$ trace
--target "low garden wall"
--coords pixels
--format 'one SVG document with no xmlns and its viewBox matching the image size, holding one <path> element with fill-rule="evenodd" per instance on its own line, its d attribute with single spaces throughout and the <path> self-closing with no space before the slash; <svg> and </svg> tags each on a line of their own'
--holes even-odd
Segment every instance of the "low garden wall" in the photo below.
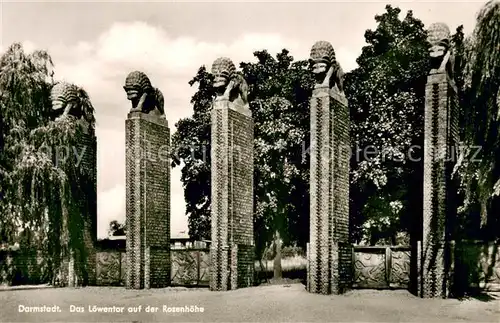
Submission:
<svg viewBox="0 0 500 323">
<path fill-rule="evenodd" d="M 409 287 L 410 277 L 411 248 L 404 246 L 353 246 L 353 278 L 352 287 L 357 288 L 399 288 L 406 289 Z"/>
<path fill-rule="evenodd" d="M 353 251 L 353 288 L 409 288 L 410 281 L 411 261 L 412 253 L 410 247 L 396 246 L 354 246 Z M 454 251 L 454 260 L 453 269 L 454 283 L 458 290 L 466 291 L 481 290 L 500 291 L 500 256 L 498 243 L 465 240 L 460 242 L 454 240 L 451 244 Z"/>
<path fill-rule="evenodd" d="M 209 250 L 204 243 L 196 242 L 177 241 L 173 238 L 170 255 L 171 259 L 171 286 L 209 286 Z M 100 286 L 125 286 L 127 264 L 125 239 L 117 239 L 115 240 L 101 240 L 97 242 L 96 263 L 96 284 Z"/>
<path fill-rule="evenodd" d="M 408 288 L 411 265 L 410 260 L 412 255 L 409 247 L 395 246 L 353 246 L 353 288 Z M 454 275 L 456 284 L 461 284 L 464 289 L 473 289 L 500 290 L 500 265 L 499 244 L 476 241 L 453 242 L 455 252 Z M 49 265 L 44 257 L 36 250 L 24 250 L 0 250 L 0 283 L 11 285 L 36 284 L 48 283 L 50 278 Z M 171 285 L 194 286 L 209 286 L 209 248 L 185 248 L 171 247 Z M 102 286 L 125 286 L 126 265 L 125 241 L 100 241 L 97 246 L 96 259 L 96 284 Z M 306 257 L 294 256 L 292 265 L 294 271 L 305 271 Z M 266 268 L 273 263 L 269 260 L 264 262 L 264 275 L 272 274 L 272 268 Z M 259 262 L 255 262 L 256 271 L 261 272 Z M 282 265 L 286 265 L 291 259 L 284 259 Z"/>
<path fill-rule="evenodd" d="M 171 285 L 176 286 L 209 286 L 209 249 L 171 249 Z M 97 251 L 96 258 L 96 281 L 98 286 L 125 286 L 127 262 L 126 264 L 126 254 L 124 250 L 112 250 L 102 251 Z"/>
</svg>

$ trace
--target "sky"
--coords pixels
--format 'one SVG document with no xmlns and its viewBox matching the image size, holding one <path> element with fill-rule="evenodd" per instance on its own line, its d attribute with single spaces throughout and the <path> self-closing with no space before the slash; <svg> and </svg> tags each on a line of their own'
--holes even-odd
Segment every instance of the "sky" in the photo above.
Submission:
<svg viewBox="0 0 500 323">
<path fill-rule="evenodd" d="M 462 24 L 467 35 L 473 31 L 477 12 L 486 1 L 356 1 L 304 2 L 277 1 L 271 2 L 169 2 L 165 1 L 119 2 L 61 2 L 49 1 L 11 2 L 0 0 L 0 53 L 14 42 L 21 42 L 26 50 L 43 49 L 48 51 L 55 64 L 55 80 L 64 80 L 81 86 L 88 92 L 96 111 L 96 131 L 98 143 L 98 177 L 97 181 L 98 199 L 98 238 L 106 237 L 110 220 L 125 222 L 125 120 L 130 107 L 122 87 L 128 73 L 138 69 L 148 75 L 153 85 L 163 92 L 165 99 L 165 111 L 172 134 L 179 119 L 190 117 L 192 113 L 190 99 L 197 89 L 188 84 L 201 65 L 210 66 L 217 57 L 228 56 L 236 63 L 255 60 L 252 53 L 257 50 L 267 49 L 273 55 L 285 48 L 298 60 L 308 58 L 310 48 L 317 40 L 327 40 L 334 46 L 338 60 L 345 72 L 353 69 L 364 44 L 364 31 L 376 28 L 375 15 L 383 13 L 386 3 L 401 8 L 403 16 L 410 9 L 426 26 L 435 22 L 444 22 L 453 30 Z M 183 236 L 182 231 L 187 232 L 187 220 L 179 166 L 171 172 L 171 237 Z"/>
</svg>

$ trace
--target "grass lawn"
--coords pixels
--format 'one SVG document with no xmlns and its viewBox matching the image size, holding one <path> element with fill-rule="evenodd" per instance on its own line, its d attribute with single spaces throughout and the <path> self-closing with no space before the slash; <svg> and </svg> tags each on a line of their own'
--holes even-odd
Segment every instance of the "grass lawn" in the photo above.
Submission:
<svg viewBox="0 0 500 323">
<path fill-rule="evenodd" d="M 76 289 L 67 288 L 53 289 L 0 291 L 0 322 L 145 322 L 267 322 L 271 321 L 304 322 L 462 322 L 499 322 L 500 314 L 500 295 L 494 294 L 483 300 L 471 299 L 465 301 L 436 299 L 421 299 L 413 296 L 406 291 L 353 291 L 341 296 L 309 294 L 301 283 L 286 286 L 280 285 L 255 287 L 225 292 L 211 292 L 205 289 L 180 289 L 128 290 L 118 287 L 91 287 Z M 31 313 L 19 312 L 19 305 L 30 306 L 59 306 L 61 312 L 53 313 Z M 124 313 L 89 313 L 89 307 L 94 305 L 102 307 L 124 307 Z M 175 308 L 184 307 L 197 306 L 198 311 L 193 313 L 171 312 Z M 84 312 L 70 312 L 71 304 Z M 146 311 L 148 306 L 159 309 L 155 312 Z M 139 312 L 127 313 L 129 307 Z"/>
</svg>

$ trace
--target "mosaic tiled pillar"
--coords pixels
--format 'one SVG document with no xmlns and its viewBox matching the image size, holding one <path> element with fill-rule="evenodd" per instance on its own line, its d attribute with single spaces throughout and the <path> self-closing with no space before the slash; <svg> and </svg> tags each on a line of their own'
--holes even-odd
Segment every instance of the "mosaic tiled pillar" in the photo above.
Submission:
<svg viewBox="0 0 500 323">
<path fill-rule="evenodd" d="M 126 287 L 130 289 L 157 288 L 168 286 L 170 282 L 170 164 L 168 155 L 170 140 L 170 134 L 167 121 L 164 116 L 159 116 L 137 112 L 130 112 L 126 121 L 126 211 L 127 241 L 126 245 L 127 267 Z"/>
<path fill-rule="evenodd" d="M 210 252 L 211 256 L 210 285 L 210 290 L 230 290 L 253 285 L 254 275 L 253 207 L 253 140 L 254 136 L 252 115 L 247 106 L 243 106 L 225 99 L 218 99 L 214 102 L 211 114 L 212 129 L 211 134 L 211 179 L 212 183 L 211 226 L 212 243 Z"/>
<path fill-rule="evenodd" d="M 96 284 L 96 251 L 97 229 L 97 142 L 94 129 L 90 128 L 87 125 L 81 128 L 88 130 L 80 135 L 79 140 L 79 152 L 82 157 L 81 165 L 89 180 L 88 184 L 85 188 L 89 197 L 88 201 L 80 201 L 86 204 L 84 208 L 88 211 L 84 219 L 84 231 L 83 238 L 85 248 L 83 252 L 83 284 L 92 286 Z M 80 122 L 86 122 L 81 119 Z"/>
<path fill-rule="evenodd" d="M 452 190 L 451 174 L 455 158 L 458 135 L 458 125 L 456 109 L 457 105 L 457 98 L 456 89 L 446 73 L 430 75 L 427 80 L 426 90 L 425 111 L 424 181 L 423 216 L 423 240 L 420 246 L 420 272 L 419 295 L 426 298 L 441 297 L 449 297 L 452 271 L 452 249 L 450 245 L 451 223 L 453 215 L 453 200 L 448 193 Z"/>
<path fill-rule="evenodd" d="M 74 140 L 75 145 L 63 147 L 56 147 L 54 154 L 56 166 L 61 166 L 58 162 L 70 157 L 70 163 L 76 166 L 79 180 L 78 186 L 71 188 L 78 204 L 79 214 L 69 214 L 67 208 L 62 209 L 63 214 L 61 240 L 72 239 L 69 248 L 63 247 L 60 256 L 61 266 L 54 282 L 58 281 L 62 286 L 77 286 L 95 285 L 96 266 L 95 255 L 95 244 L 97 236 L 97 200 L 96 191 L 97 187 L 96 180 L 97 165 L 96 154 L 97 149 L 92 105 L 87 101 L 82 99 L 81 93 L 86 93 L 81 87 L 65 82 L 56 82 L 51 90 L 52 117 L 55 122 L 70 122 L 75 131 Z M 71 228 L 79 227 L 79 231 L 71 231 Z"/>
<path fill-rule="evenodd" d="M 341 294 L 350 286 L 352 257 L 349 241 L 349 172 L 350 152 L 349 129 L 349 113 L 347 101 L 336 89 L 325 86 L 314 89 L 310 104 L 311 113 L 310 180 L 310 232 L 308 274 L 308 288 L 311 293 L 332 294 Z"/>
<path fill-rule="evenodd" d="M 96 256 L 95 245 L 97 237 L 97 198 L 96 194 L 97 184 L 96 180 L 97 166 L 96 153 L 97 149 L 95 132 L 84 119 L 74 119 L 77 129 L 75 137 L 76 147 L 72 147 L 68 153 L 76 164 L 82 180 L 80 183 L 82 189 L 85 190 L 85 195 L 78 198 L 79 208 L 82 212 L 83 232 L 79 232 L 80 236 L 83 240 L 83 244 L 77 246 L 73 246 L 62 255 L 63 257 L 60 269 L 59 285 L 70 287 L 96 285 Z M 62 227 L 67 227 L 68 223 L 64 222 Z"/>
</svg>

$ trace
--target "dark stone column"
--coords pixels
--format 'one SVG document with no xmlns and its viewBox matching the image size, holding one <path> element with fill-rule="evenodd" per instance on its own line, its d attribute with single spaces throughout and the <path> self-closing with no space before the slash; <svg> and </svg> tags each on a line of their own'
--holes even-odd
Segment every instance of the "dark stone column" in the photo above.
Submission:
<svg viewBox="0 0 500 323">
<path fill-rule="evenodd" d="M 211 247 L 210 251 L 211 263 L 210 290 L 230 290 L 253 285 L 254 275 L 254 262 L 253 213 L 253 176 L 254 166 L 253 162 L 254 136 L 253 120 L 247 99 L 248 86 L 242 75 L 237 72 L 234 64 L 229 58 L 221 57 L 214 61 L 211 72 L 214 76 L 214 89 L 217 95 L 213 103 L 211 114 L 211 192 L 212 196 L 211 205 Z"/>
<path fill-rule="evenodd" d="M 426 86 L 425 125 L 424 170 L 423 241 L 420 246 L 421 258 L 421 264 L 420 295 L 425 298 L 440 297 L 448 297 L 450 292 L 453 260 L 451 243 L 453 218 L 455 217 L 454 199 L 449 192 L 455 189 L 451 180 L 451 175 L 456 155 L 456 146 L 458 136 L 456 107 L 457 103 L 456 89 L 446 73 L 429 75 Z"/>
<path fill-rule="evenodd" d="M 51 101 L 53 112 L 52 116 L 56 124 L 60 122 L 65 123 L 70 122 L 66 126 L 73 127 L 75 131 L 71 146 L 57 147 L 66 149 L 65 158 L 70 158 L 71 165 L 76 167 L 79 182 L 77 186 L 71 185 L 72 198 L 76 200 L 80 214 L 69 213 L 68 208 L 63 208 L 62 229 L 61 236 L 63 241 L 69 238 L 66 234 L 71 235 L 71 242 L 68 248 L 62 245 L 59 273 L 54 282 L 68 287 L 95 285 L 96 281 L 96 258 L 95 245 L 97 238 L 97 198 L 96 194 L 97 186 L 97 162 L 96 158 L 97 144 L 94 127 L 95 123 L 94 116 L 94 110 L 89 101 L 80 99 L 87 95 L 83 89 L 73 84 L 58 81 L 51 89 Z M 59 151 L 55 151 L 56 166 L 60 167 L 58 159 L 62 157 Z M 76 228 L 81 231 L 70 231 Z"/>
<path fill-rule="evenodd" d="M 170 164 L 168 155 L 170 140 L 170 135 L 167 121 L 164 116 L 158 116 L 137 111 L 129 113 L 126 122 L 126 212 L 127 234 L 126 254 L 127 258 L 127 272 L 126 287 L 130 289 L 156 288 L 167 287 L 170 283 Z"/>
<path fill-rule="evenodd" d="M 310 178 L 310 242 L 308 248 L 308 290 L 313 293 L 330 294 L 340 294 L 350 287 L 351 281 L 352 251 L 349 241 L 349 173 L 350 153 L 349 128 L 349 112 L 346 98 L 342 90 L 342 73 L 340 66 L 336 63 L 333 48 L 328 42 L 321 41 L 316 43 L 311 51 L 311 57 L 318 80 L 310 102 L 311 115 Z M 333 72 L 329 79 L 327 72 L 328 68 Z"/>
<path fill-rule="evenodd" d="M 84 242 L 84 254 L 82 258 L 85 260 L 83 264 L 83 285 L 96 285 L 96 251 L 97 229 L 97 141 L 94 129 L 85 124 L 81 128 L 87 131 L 80 133 L 78 140 L 79 144 L 78 153 L 82 156 L 81 165 L 83 172 L 88 179 L 88 185 L 84 188 L 87 192 L 88 200 L 80 202 L 85 205 L 84 209 L 89 213 L 84 216 L 84 232 L 83 236 Z M 78 122 L 86 123 L 82 118 Z"/>
<path fill-rule="evenodd" d="M 229 290 L 253 285 L 254 275 L 253 209 L 253 122 L 250 110 L 246 107 L 223 99 L 214 101 L 212 113 L 212 142 L 211 146 L 212 184 L 212 195 L 211 218 L 212 222 L 211 267 L 210 290 Z"/>
<path fill-rule="evenodd" d="M 449 296 L 452 286 L 454 249 L 452 240 L 454 236 L 454 224 L 456 216 L 455 194 L 457 189 L 451 176 L 456 160 L 458 137 L 457 90 L 453 78 L 454 58 L 450 42 L 451 37 L 449 27 L 441 22 L 429 25 L 428 36 L 431 68 L 426 85 L 425 111 L 424 146 L 424 164 L 423 221 L 422 241 L 419 245 L 419 295 L 426 298 L 441 297 L 445 298 Z"/>
<path fill-rule="evenodd" d="M 311 163 L 310 186 L 311 202 L 310 215 L 311 219 L 310 232 L 308 275 L 310 279 L 309 286 L 309 291 L 314 293 L 331 294 L 341 294 L 350 284 L 351 261 L 352 257 L 349 242 L 349 163 L 350 153 L 349 130 L 349 113 L 345 97 L 339 95 L 335 89 L 323 88 L 316 88 L 311 99 Z"/>
</svg>

